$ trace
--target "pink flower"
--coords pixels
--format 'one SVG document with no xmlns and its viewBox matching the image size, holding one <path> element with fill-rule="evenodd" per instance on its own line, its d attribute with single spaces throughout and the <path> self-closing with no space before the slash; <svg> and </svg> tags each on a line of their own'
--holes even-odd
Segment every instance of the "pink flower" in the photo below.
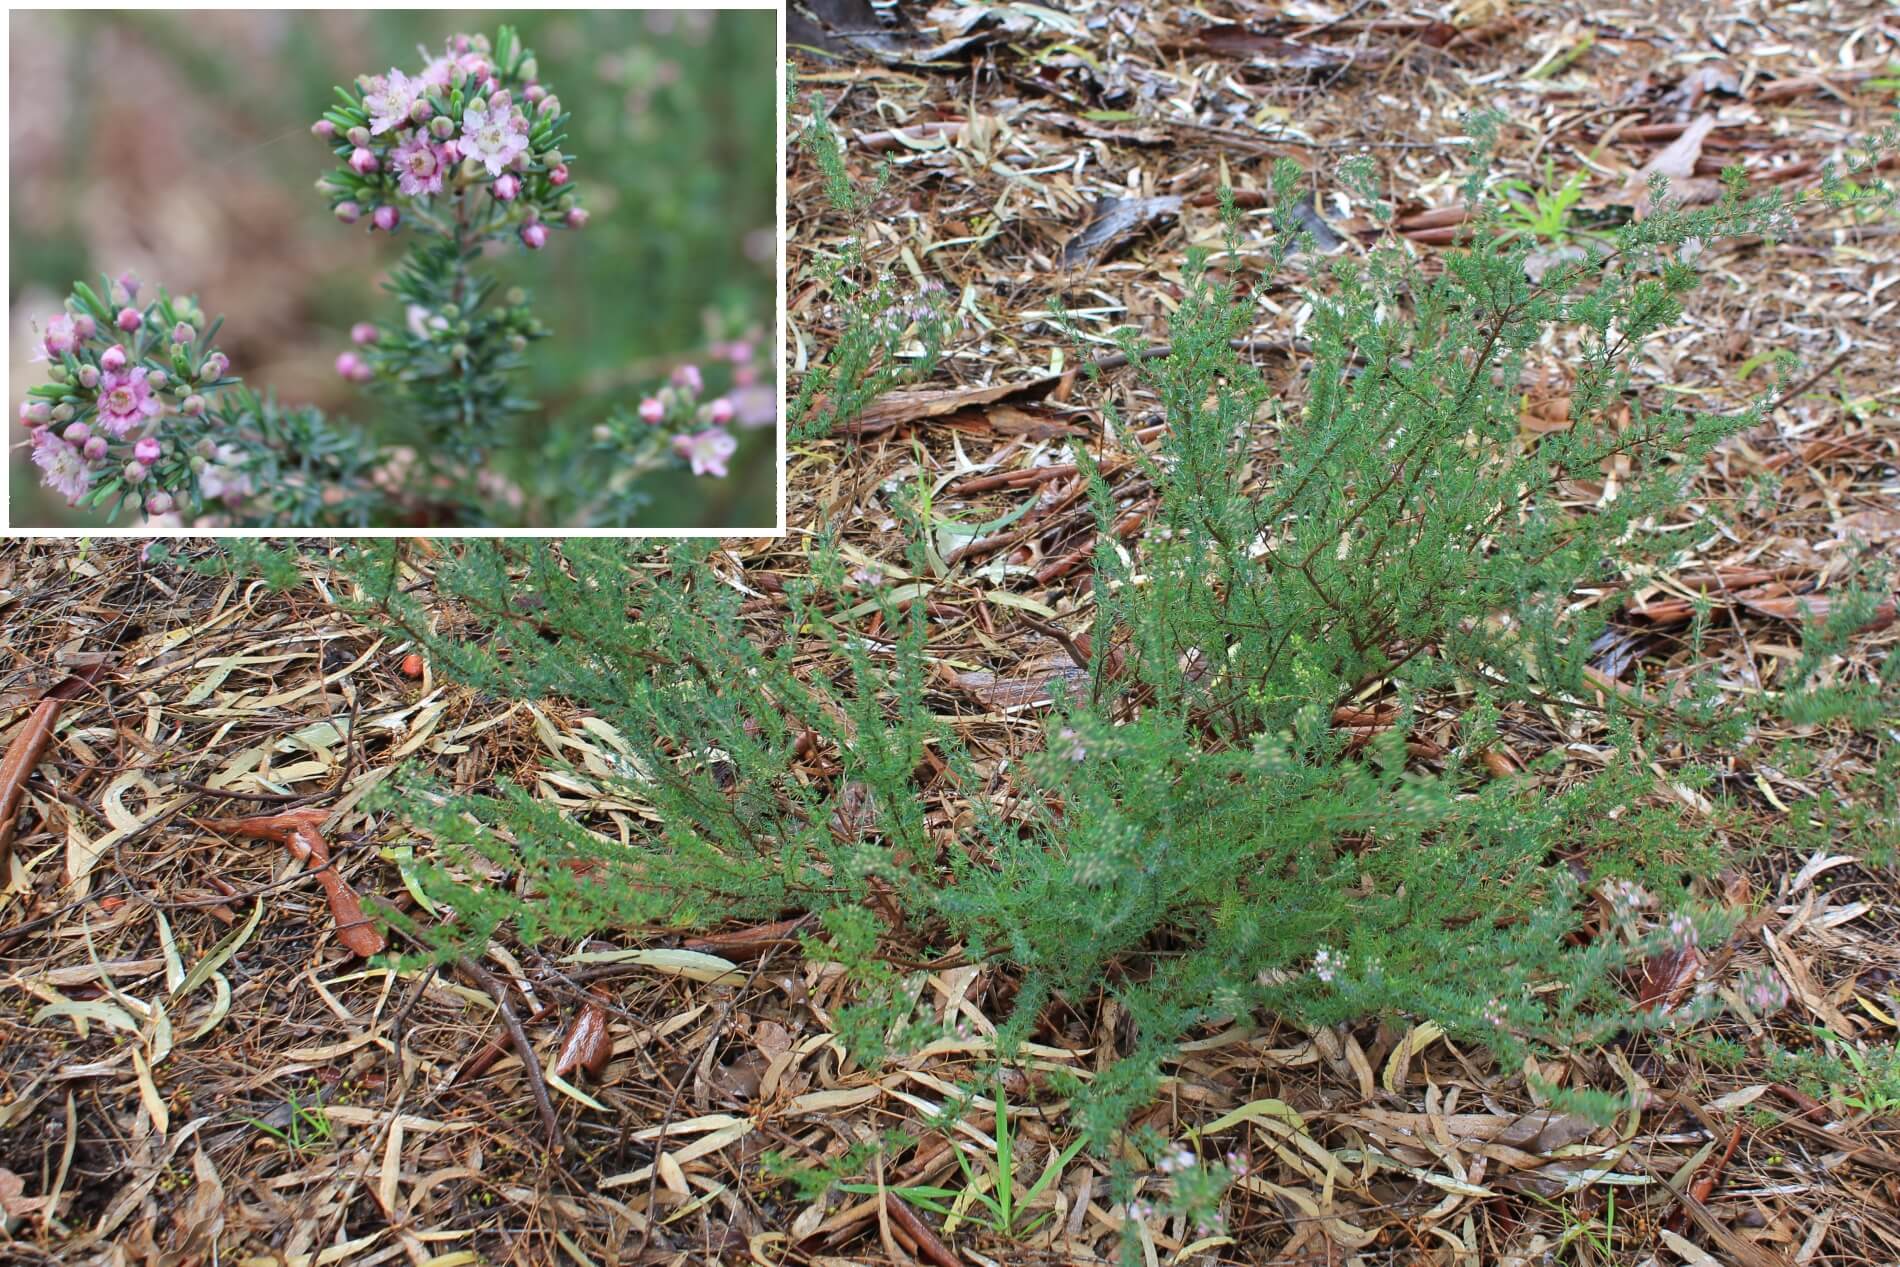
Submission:
<svg viewBox="0 0 1900 1267">
<path fill-rule="evenodd" d="M 108 348 L 101 357 L 100 368 L 107 373 L 112 373 L 123 369 L 127 362 L 127 354 L 122 344 L 114 344 Z"/>
<path fill-rule="evenodd" d="M 148 467 L 157 462 L 161 454 L 161 445 L 156 438 L 148 436 L 140 439 L 134 446 L 134 455 L 137 460 Z"/>
<path fill-rule="evenodd" d="M 653 397 L 648 397 L 643 400 L 638 408 L 639 417 L 648 424 L 657 425 L 663 420 L 665 413 L 665 407 L 662 401 Z"/>
<path fill-rule="evenodd" d="M 144 366 L 104 375 L 99 386 L 98 419 L 100 427 L 113 436 L 122 437 L 162 412 L 161 402 L 154 396 Z"/>
<path fill-rule="evenodd" d="M 76 347 L 80 340 L 73 317 L 68 314 L 62 313 L 48 321 L 44 341 L 44 347 L 47 354 L 52 357 L 62 356 Z"/>
<path fill-rule="evenodd" d="M 335 363 L 336 372 L 345 379 L 356 382 L 368 382 L 373 376 L 373 369 L 354 353 L 346 351 L 338 356 Z"/>
<path fill-rule="evenodd" d="M 379 166 L 379 161 L 373 152 L 366 148 L 358 147 L 352 151 L 348 161 L 349 167 L 358 174 L 365 175 L 377 170 Z"/>
<path fill-rule="evenodd" d="M 474 75 L 479 78 L 485 75 L 488 68 L 486 58 L 479 53 L 468 51 L 465 47 L 449 55 L 429 58 L 419 81 L 427 87 L 445 91 L 464 75 Z M 427 51 L 418 49 L 427 58 Z"/>
<path fill-rule="evenodd" d="M 694 475 L 724 478 L 729 473 L 726 464 L 737 449 L 737 441 L 724 430 L 709 429 L 697 433 L 676 435 L 673 439 L 673 446 L 677 455 L 688 460 Z"/>
<path fill-rule="evenodd" d="M 704 390 L 703 378 L 697 365 L 687 364 L 676 368 L 671 377 L 674 384 L 696 395 Z"/>
<path fill-rule="evenodd" d="M 575 207 L 566 211 L 565 222 L 570 229 L 584 229 L 589 219 L 589 213 L 583 208 Z"/>
<path fill-rule="evenodd" d="M 312 124 L 310 130 L 313 135 L 326 140 L 332 139 L 335 135 L 336 131 L 334 123 L 326 119 L 321 119 Z"/>
<path fill-rule="evenodd" d="M 121 331 L 132 332 L 138 330 L 142 324 L 142 315 L 135 309 L 128 306 L 121 310 L 116 319 L 116 324 Z"/>
<path fill-rule="evenodd" d="M 519 194 L 519 179 L 511 173 L 505 173 L 495 179 L 491 188 L 494 197 L 504 202 L 513 200 Z"/>
<path fill-rule="evenodd" d="M 46 431 L 39 431 L 34 436 L 33 462 L 42 470 L 42 484 L 66 497 L 69 504 L 76 504 L 90 487 L 91 473 L 81 454 L 71 446 Z"/>
<path fill-rule="evenodd" d="M 385 205 L 377 208 L 372 215 L 372 229 L 380 229 L 386 232 L 393 232 L 399 223 L 401 218 L 399 210 L 393 206 Z"/>
<path fill-rule="evenodd" d="M 499 176 L 505 167 L 527 148 L 529 128 L 526 119 L 516 110 L 495 111 L 486 101 L 478 99 L 465 106 L 462 122 L 461 153 L 483 163 L 491 176 Z"/>
<path fill-rule="evenodd" d="M 399 174 L 399 188 L 403 194 L 413 197 L 425 197 L 442 192 L 445 165 L 438 150 L 429 144 L 420 132 L 408 136 L 393 152 L 392 159 Z"/>
<path fill-rule="evenodd" d="M 424 86 L 420 81 L 412 81 L 400 69 L 392 68 L 386 77 L 380 77 L 373 82 L 371 92 L 365 96 L 364 103 L 371 116 L 371 131 L 374 136 L 407 122 L 411 107 L 422 93 Z"/>
<path fill-rule="evenodd" d="M 366 345 L 376 342 L 379 336 L 379 331 L 375 325 L 365 322 L 353 324 L 350 334 L 353 342 L 359 345 Z"/>
<path fill-rule="evenodd" d="M 520 235 L 522 240 L 528 248 L 538 250 L 545 246 L 547 239 L 547 227 L 537 222 L 524 224 L 521 228 Z"/>
<path fill-rule="evenodd" d="M 777 418 L 777 393 L 770 384 L 759 385 L 748 380 L 753 376 L 751 366 L 734 376 L 741 384 L 731 395 L 738 425 L 744 428 L 757 428 L 771 425 Z"/>
<path fill-rule="evenodd" d="M 731 423 L 735 415 L 735 407 L 730 399 L 722 397 L 711 402 L 708 408 L 708 418 L 714 425 L 723 427 Z"/>
<path fill-rule="evenodd" d="M 129 298 L 136 298 L 142 284 L 141 280 L 133 271 L 128 269 L 118 277 L 118 284 L 125 289 Z"/>
</svg>

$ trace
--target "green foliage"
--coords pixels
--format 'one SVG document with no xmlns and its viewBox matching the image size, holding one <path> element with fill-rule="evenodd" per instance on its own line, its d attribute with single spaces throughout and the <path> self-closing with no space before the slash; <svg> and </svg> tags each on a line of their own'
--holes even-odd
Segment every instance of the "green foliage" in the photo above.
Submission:
<svg viewBox="0 0 1900 1267">
<path fill-rule="evenodd" d="M 832 250 L 813 244 L 812 276 L 836 313 L 840 329 L 832 347 L 806 367 L 790 396 L 788 411 L 791 441 L 819 439 L 854 421 L 871 401 L 897 385 L 923 378 L 932 371 L 954 326 L 951 304 L 939 285 L 919 278 L 912 289 L 901 286 L 894 271 L 880 269 L 866 257 L 863 244 L 873 220 L 872 210 L 888 176 L 882 168 L 869 191 L 860 190 L 845 164 L 842 141 L 831 126 L 821 96 L 814 94 L 807 103 L 809 118 L 797 135 L 797 147 L 818 166 L 828 205 L 846 220 L 854 235 Z M 795 79 L 788 67 L 787 116 L 798 108 Z"/>
<path fill-rule="evenodd" d="M 1804 1049 L 1775 1048 L 1771 1055 L 1771 1069 L 1775 1076 L 1797 1084 L 1821 1099 L 1837 1098 L 1846 1108 L 1880 1118 L 1900 1113 L 1900 1048 L 1892 1044 L 1873 1044 L 1864 1051 L 1824 1027 L 1812 1027 L 1818 1046 Z"/>
<path fill-rule="evenodd" d="M 1050 1217 L 1047 1212 L 1031 1215 L 1028 1208 L 1059 1178 L 1087 1141 L 1081 1137 L 1050 1157 L 1039 1176 L 1032 1183 L 1018 1169 L 1018 1157 L 1003 1086 L 999 1079 L 993 1086 L 995 1154 L 984 1159 L 981 1174 L 969 1158 L 967 1142 L 954 1134 L 950 1135 L 951 1151 L 964 1184 L 960 1189 L 926 1185 L 892 1188 L 893 1192 L 914 1205 L 950 1220 L 962 1219 L 978 1223 L 999 1236 L 1029 1237 Z M 841 1184 L 839 1190 L 858 1195 L 873 1194 L 880 1190 L 876 1184 Z M 946 1221 L 946 1232 L 954 1225 Z"/>
<path fill-rule="evenodd" d="M 728 559 L 704 543 L 471 542 L 437 564 L 433 583 L 447 604 L 436 623 L 400 583 L 401 544 L 369 543 L 347 563 L 365 610 L 423 643 L 439 671 L 503 699 L 557 699 L 600 720 L 619 764 L 587 773 L 639 816 L 579 819 L 506 786 L 493 796 L 403 794 L 400 802 L 435 844 L 419 883 L 454 918 L 409 931 L 442 958 L 511 921 L 528 940 L 819 913 L 805 953 L 845 964 L 864 1001 L 839 1021 L 849 1047 L 867 1063 L 923 1033 L 913 975 L 886 956 L 899 933 L 905 961 L 955 951 L 1008 966 L 1017 989 L 1003 1047 L 1033 1035 L 1048 1001 L 1115 998 L 1132 1023 L 1136 1046 L 1089 1080 L 1064 1083 L 1088 1139 L 1103 1143 L 1154 1093 L 1164 1055 L 1196 1028 L 1275 1012 L 1315 1027 L 1372 1016 L 1427 1022 L 1513 1066 L 1529 1051 L 1569 1050 L 1707 1011 L 1640 1012 L 1624 974 L 1695 927 L 1715 926 L 1687 897 L 1730 810 L 1684 811 L 1718 789 L 1705 761 L 1776 702 L 1730 704 L 1708 684 L 1606 693 L 1585 675 L 1605 605 L 1572 606 L 1571 594 L 1665 562 L 1687 475 L 1720 439 L 1756 423 L 1767 403 L 1724 417 L 1648 402 L 1629 372 L 1632 352 L 1676 319 L 1699 278 L 1684 245 L 1785 230 L 1796 208 L 1770 195 L 1692 211 L 1663 204 L 1578 262 L 1526 281 L 1528 242 L 1506 239 L 1480 169 L 1467 186 L 1478 236 L 1430 276 L 1396 240 L 1304 287 L 1312 351 L 1302 408 L 1289 413 L 1232 343 L 1248 330 L 1251 296 L 1196 256 L 1170 330 L 1171 354 L 1136 364 L 1170 423 L 1145 472 L 1158 492 L 1151 531 L 1130 553 L 1105 544 L 1096 555 L 1091 680 L 1049 717 L 1047 746 L 996 771 L 934 710 L 925 605 L 852 589 L 841 553 L 819 537 L 779 616 L 747 615 Z M 1478 757 L 1511 714 L 1599 716 L 1601 767 L 1563 772 L 1561 749 L 1525 777 L 1487 778 Z M 1817 628 L 1799 702 L 1849 727 L 1889 717 L 1893 680 L 1823 681 L 1849 624 Z M 1553 344 L 1575 367 L 1572 429 L 1526 439 L 1516 426 L 1519 393 Z M 1461 719 L 1442 773 L 1411 759 L 1405 737 L 1427 714 Z M 1297 242 L 1296 171 L 1278 169 L 1271 269 L 1285 268 Z M 1391 723 L 1370 740 L 1340 727 L 1339 710 L 1378 706 Z M 1628 894 L 1647 892 L 1599 931 L 1597 898 Z M 1567 1097 L 1600 1114 L 1623 1104 L 1621 1088 Z M 1106 543 L 1117 507 L 1098 471 L 1093 491 Z M 883 619 L 875 641 L 853 623 L 874 609 Z M 1872 584 L 1842 620 L 1865 619 Z"/>
</svg>

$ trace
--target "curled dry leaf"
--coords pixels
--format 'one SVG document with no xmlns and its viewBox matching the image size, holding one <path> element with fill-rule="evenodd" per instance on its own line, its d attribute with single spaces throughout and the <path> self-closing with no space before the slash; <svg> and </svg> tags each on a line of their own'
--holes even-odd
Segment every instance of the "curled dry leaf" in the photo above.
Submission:
<svg viewBox="0 0 1900 1267">
<path fill-rule="evenodd" d="M 606 1012 L 598 1000 L 589 999 L 580 1012 L 561 1049 L 552 1072 L 557 1077 L 565 1076 L 570 1070 L 579 1069 L 596 1079 L 604 1072 L 611 1058 L 613 1047 Z"/>
<path fill-rule="evenodd" d="M 242 819 L 206 819 L 205 827 L 235 835 L 285 844 L 293 856 L 308 865 L 324 889 L 337 927 L 339 941 L 359 957 L 368 958 L 387 949 L 387 941 L 364 912 L 359 896 L 331 865 L 327 844 L 318 830 L 328 811 L 308 808 Z"/>
</svg>

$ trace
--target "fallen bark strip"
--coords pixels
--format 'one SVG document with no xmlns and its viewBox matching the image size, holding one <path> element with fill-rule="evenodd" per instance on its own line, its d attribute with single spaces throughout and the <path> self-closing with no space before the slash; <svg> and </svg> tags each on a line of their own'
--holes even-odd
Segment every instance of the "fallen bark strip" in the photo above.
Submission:
<svg viewBox="0 0 1900 1267">
<path fill-rule="evenodd" d="M 17 816 L 24 799 L 27 782 L 44 757 L 52 738 L 54 726 L 66 703 L 90 688 L 104 667 L 102 662 L 79 669 L 48 690 L 21 727 L 0 762 L 0 889 L 10 884 L 12 876 L 12 843 L 17 827 Z"/>
</svg>

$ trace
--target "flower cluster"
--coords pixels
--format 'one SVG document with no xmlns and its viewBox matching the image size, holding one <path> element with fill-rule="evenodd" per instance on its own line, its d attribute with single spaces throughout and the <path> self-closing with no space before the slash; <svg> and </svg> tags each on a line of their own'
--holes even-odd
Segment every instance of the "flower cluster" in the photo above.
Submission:
<svg viewBox="0 0 1900 1267">
<path fill-rule="evenodd" d="M 195 501 L 233 490 L 233 483 L 213 474 L 221 460 L 214 442 L 206 452 L 208 406 L 219 390 L 231 384 L 227 358 L 210 344 L 217 325 L 206 328 L 203 313 L 192 298 L 172 299 L 161 287 L 141 306 L 142 282 L 129 272 L 116 279 L 102 278 L 104 298 L 84 283 L 77 283 L 62 312 L 47 320 L 36 359 L 48 362 L 48 383 L 31 388 L 18 411 L 44 484 L 65 497 L 71 506 L 110 506 L 114 515 L 128 502 L 152 515 L 169 513 L 182 497 Z"/>
<path fill-rule="evenodd" d="M 1767 1016 L 1778 1012 L 1788 1004 L 1789 994 L 1786 984 L 1773 968 L 1764 966 L 1747 969 L 1741 975 L 1737 985 L 1737 993 L 1749 1010 L 1759 1016 Z"/>
<path fill-rule="evenodd" d="M 580 207 L 560 129 L 567 119 L 557 98 L 539 81 L 537 61 L 509 27 L 502 27 L 493 45 L 482 35 L 456 35 L 437 56 L 419 48 L 424 64 L 415 76 L 393 66 L 384 74 L 359 76 L 354 93 L 339 87 L 340 104 L 311 126 L 314 134 L 330 143 L 340 165 L 319 182 L 338 220 L 392 233 L 407 220 L 466 245 L 512 235 L 531 251 L 546 246 L 550 228 L 582 228 L 589 214 Z"/>
</svg>

